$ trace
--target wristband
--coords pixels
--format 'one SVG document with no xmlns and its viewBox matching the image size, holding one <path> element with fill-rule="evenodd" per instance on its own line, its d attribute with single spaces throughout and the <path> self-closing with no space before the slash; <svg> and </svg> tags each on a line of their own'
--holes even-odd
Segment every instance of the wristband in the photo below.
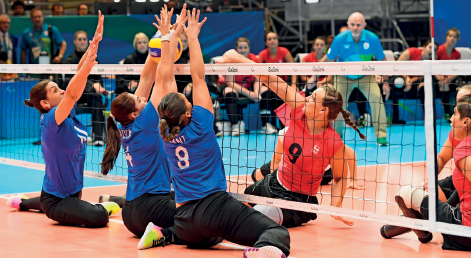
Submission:
<svg viewBox="0 0 471 258">
<path fill-rule="evenodd" d="M 161 37 L 161 42 L 167 41 L 171 41 L 170 40 L 174 35 L 176 31 L 174 30 L 170 30 L 170 32 L 165 35 Z"/>
</svg>

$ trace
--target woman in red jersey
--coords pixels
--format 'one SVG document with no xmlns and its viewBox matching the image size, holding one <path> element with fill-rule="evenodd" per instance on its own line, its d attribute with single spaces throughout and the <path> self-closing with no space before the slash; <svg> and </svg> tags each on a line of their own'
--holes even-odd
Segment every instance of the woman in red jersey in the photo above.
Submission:
<svg viewBox="0 0 471 258">
<path fill-rule="evenodd" d="M 304 98 L 285 82 L 275 75 L 256 75 L 259 80 L 267 84 L 291 109 L 291 118 L 289 128 L 284 135 L 283 154 L 278 171 L 271 173 L 245 190 L 246 194 L 318 204 L 316 196 L 326 167 L 331 164 L 334 180 L 332 187 L 332 193 L 331 206 L 340 207 L 347 187 L 348 167 L 345 145 L 340 137 L 330 125 L 341 113 L 347 124 L 356 130 L 362 139 L 367 139 L 358 129 L 349 118 L 349 112 L 342 109 L 343 98 L 334 88 L 326 86 L 320 87 L 309 96 Z M 316 218 L 316 214 L 282 209 L 282 225 L 286 227 L 298 226 Z M 223 63 L 252 63 L 254 62 L 238 54 L 233 49 L 224 54 Z M 332 216 L 348 225 L 353 225 L 353 223 L 338 216 Z"/>
</svg>

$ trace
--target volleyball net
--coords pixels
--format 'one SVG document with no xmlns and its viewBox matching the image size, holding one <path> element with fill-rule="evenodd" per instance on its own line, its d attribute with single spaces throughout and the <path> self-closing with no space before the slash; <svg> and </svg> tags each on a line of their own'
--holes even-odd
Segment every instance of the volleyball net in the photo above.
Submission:
<svg viewBox="0 0 471 258">
<path fill-rule="evenodd" d="M 236 198 L 247 203 L 260 204 L 301 211 L 364 219 L 392 225 L 443 233 L 471 237 L 471 227 L 438 222 L 436 208 L 429 209 L 429 220 L 421 220 L 404 217 L 394 198 L 401 188 L 408 185 L 419 186 L 428 176 L 429 207 L 437 207 L 437 181 L 452 175 L 455 166 L 453 160 L 449 161 L 437 177 L 437 155 L 446 141 L 451 128 L 447 119 L 453 114 L 457 89 L 467 84 L 471 77 L 470 61 L 424 61 L 420 62 L 355 62 L 333 63 L 247 64 L 205 64 L 208 85 L 215 109 L 215 131 L 221 151 L 227 179 L 228 191 Z M 323 183 L 315 192 L 303 193 L 317 197 L 319 205 L 244 194 L 244 190 L 253 183 L 252 172 L 267 163 L 270 169 L 285 150 L 289 151 L 293 159 L 301 155 L 295 147 L 279 145 L 279 131 L 290 124 L 290 108 L 271 91 L 262 90 L 264 82 L 255 81 L 251 75 L 277 75 L 283 78 L 302 95 L 308 96 L 324 82 L 338 89 L 347 105 L 351 120 L 367 138 L 363 141 L 356 131 L 341 121 L 332 122 L 333 128 L 341 135 L 345 144 L 351 152 L 346 157 L 349 171 L 347 182 L 355 187 L 347 190 L 340 208 L 331 206 L 332 192 L 332 180 L 339 180 L 326 172 L 322 179 Z M 44 162 L 39 144 L 40 138 L 40 116 L 37 111 L 24 105 L 23 100 L 28 99 L 31 88 L 42 79 L 52 79 L 64 90 L 76 70 L 76 65 L 0 65 L 1 81 L 1 97 L 0 162 L 44 170 Z M 95 65 L 85 93 L 77 105 L 78 117 L 86 127 L 89 136 L 86 157 L 85 176 L 114 181 L 127 182 L 127 161 L 122 149 L 112 171 L 106 177 L 100 174 L 100 165 L 104 150 L 99 141 L 106 143 L 106 118 L 109 114 L 111 102 L 122 91 L 133 91 L 138 84 L 142 65 Z M 174 65 L 178 88 L 189 96 L 192 89 L 189 65 Z M 301 171 L 296 177 L 307 180 L 313 180 L 310 171 Z M 390 93 L 383 86 L 385 76 L 389 76 Z M 232 88 L 237 94 L 230 94 Z M 314 145 L 313 153 L 318 151 Z"/>
</svg>

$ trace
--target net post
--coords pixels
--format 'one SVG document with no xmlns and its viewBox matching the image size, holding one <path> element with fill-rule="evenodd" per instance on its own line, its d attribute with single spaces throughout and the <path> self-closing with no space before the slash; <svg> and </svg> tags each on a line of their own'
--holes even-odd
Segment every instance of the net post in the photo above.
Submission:
<svg viewBox="0 0 471 258">
<path fill-rule="evenodd" d="M 424 118 L 426 142 L 426 163 L 428 182 L 429 200 L 428 198 L 429 212 L 430 231 L 435 232 L 437 225 L 437 206 L 438 196 L 436 187 L 437 177 L 437 161 L 436 157 L 437 153 L 436 142 L 436 137 L 435 104 L 434 106 L 435 97 L 432 79 L 432 61 L 424 61 L 423 65 L 424 71 L 424 91 L 425 95 L 424 112 Z"/>
</svg>

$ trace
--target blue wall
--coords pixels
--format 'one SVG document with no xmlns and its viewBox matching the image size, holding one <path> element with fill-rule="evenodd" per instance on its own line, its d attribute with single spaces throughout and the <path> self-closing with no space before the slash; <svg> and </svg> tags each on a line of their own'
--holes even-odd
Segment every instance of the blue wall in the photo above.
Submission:
<svg viewBox="0 0 471 258">
<path fill-rule="evenodd" d="M 435 41 L 442 45 L 445 41 L 446 33 L 450 28 L 455 27 L 459 29 L 461 34 L 461 38 L 457 44 L 457 47 L 471 47 L 471 22 L 469 17 L 471 9 L 471 0 L 434 0 L 434 25 Z"/>
</svg>

